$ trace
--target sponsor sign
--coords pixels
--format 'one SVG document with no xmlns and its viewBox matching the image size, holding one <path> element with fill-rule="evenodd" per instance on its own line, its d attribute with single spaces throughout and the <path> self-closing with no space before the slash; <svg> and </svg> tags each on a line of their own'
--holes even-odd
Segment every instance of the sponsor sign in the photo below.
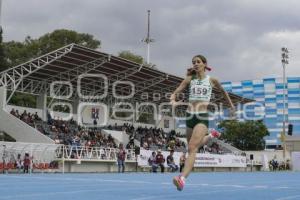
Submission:
<svg viewBox="0 0 300 200">
<path fill-rule="evenodd" d="M 202 154 L 198 153 L 196 156 L 194 167 L 246 167 L 246 157 L 242 156 L 231 155 L 207 154 Z M 141 166 L 148 166 L 148 160 L 151 155 L 152 151 L 148 150 L 145 150 L 141 149 L 140 154 L 138 158 L 138 165 Z M 179 159 L 182 154 L 181 152 L 174 152 L 173 158 L 174 157 L 175 164 L 179 165 Z M 162 153 L 166 160 L 166 159 L 169 154 L 170 153 L 166 151 L 162 151 Z M 165 160 L 165 166 L 167 166 L 166 162 Z"/>
</svg>

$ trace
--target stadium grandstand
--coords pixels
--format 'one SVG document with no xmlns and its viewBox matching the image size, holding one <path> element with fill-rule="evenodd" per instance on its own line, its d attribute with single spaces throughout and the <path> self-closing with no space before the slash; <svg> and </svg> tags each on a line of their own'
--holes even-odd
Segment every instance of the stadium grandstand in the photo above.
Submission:
<svg viewBox="0 0 300 200">
<path fill-rule="evenodd" d="M 19 154 L 30 153 L 35 169 L 50 169 L 50 162 L 52 170 L 60 168 L 64 171 L 83 171 L 87 169 L 82 163 L 89 166 L 88 171 L 115 171 L 114 165 L 119 144 L 123 143 L 127 149 L 128 170 L 136 170 L 137 161 L 143 163 L 151 151 L 161 150 L 166 153 L 170 150 L 176 150 L 174 157 L 178 156 L 187 149 L 183 131 L 176 128 L 176 120 L 170 116 L 169 101 L 170 95 L 181 82 L 182 78 L 108 54 L 74 44 L 71 44 L 27 62 L 4 71 L 0 75 L 0 131 L 11 136 L 16 142 L 2 142 L 2 169 L 9 168 L 7 164 L 16 160 Z M 217 156 L 208 155 L 207 160 L 224 159 L 228 162 L 239 160 L 236 166 L 226 165 L 221 167 L 245 167 L 245 159 L 240 156 L 242 152 L 226 143 L 215 140 L 199 152 L 217 154 Z M 8 104 L 15 92 L 28 93 L 37 97 L 37 108 L 25 108 Z M 234 105 L 249 103 L 253 100 L 229 93 Z M 220 92 L 214 89 L 213 103 L 228 107 Z M 152 124 L 139 123 L 139 117 L 146 113 L 152 117 Z M 185 105 L 176 108 L 176 116 L 185 116 Z M 56 107 L 66 108 L 67 112 L 57 112 Z M 182 94 L 179 98 L 185 101 L 187 94 Z M 99 160 L 103 164 L 100 170 L 98 166 Z M 122 116 L 115 113 L 115 108 Z M 138 159 L 135 154 L 142 154 Z M 52 161 L 58 161 L 54 166 Z M 209 107 L 213 111 L 217 108 Z M 211 165 L 218 164 L 205 162 Z"/>
</svg>

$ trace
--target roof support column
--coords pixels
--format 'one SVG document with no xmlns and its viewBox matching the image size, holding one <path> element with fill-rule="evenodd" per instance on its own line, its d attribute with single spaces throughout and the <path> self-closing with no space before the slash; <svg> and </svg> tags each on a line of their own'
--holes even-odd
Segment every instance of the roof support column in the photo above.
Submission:
<svg viewBox="0 0 300 200">
<path fill-rule="evenodd" d="M 7 105 L 6 101 L 7 95 L 7 91 L 5 86 L 1 86 L 3 87 L 0 87 L 0 108 L 1 110 L 5 109 L 6 105 Z"/>
<path fill-rule="evenodd" d="M 80 103 L 80 102 L 79 98 L 75 98 L 72 103 L 73 111 L 72 115 L 73 113 L 73 118 L 76 122 L 77 121 L 78 115 L 78 107 Z"/>
<path fill-rule="evenodd" d="M 112 123 L 112 119 L 111 112 L 113 108 L 112 109 L 113 105 L 112 107 L 112 102 L 107 102 L 107 105 L 106 103 L 108 110 L 108 120 L 107 125 L 111 125 Z"/>
<path fill-rule="evenodd" d="M 42 110 L 42 114 L 41 118 L 43 121 L 47 121 L 47 94 L 45 93 L 43 93 L 38 96 L 37 97 L 37 102 L 36 100 L 37 104 L 36 102 L 37 109 L 41 109 Z"/>
</svg>

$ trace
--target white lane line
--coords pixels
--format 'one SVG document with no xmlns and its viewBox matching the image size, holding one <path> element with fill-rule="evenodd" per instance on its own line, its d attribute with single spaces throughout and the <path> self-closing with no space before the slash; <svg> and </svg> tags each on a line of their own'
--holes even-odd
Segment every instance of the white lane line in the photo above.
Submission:
<svg viewBox="0 0 300 200">
<path fill-rule="evenodd" d="M 170 182 L 160 182 L 162 183 L 154 182 L 145 181 L 133 180 L 127 180 L 109 179 L 95 179 L 92 181 L 99 182 L 106 182 L 119 183 L 136 184 L 134 183 L 141 184 L 153 184 L 158 185 L 156 184 L 168 185 L 172 185 L 172 183 Z M 187 183 L 188 186 L 198 186 L 217 187 L 225 187 L 242 188 L 248 188 L 248 186 L 241 185 L 219 184 L 197 184 Z M 90 179 L 80 178 L 51 178 L 51 180 L 55 180 L 70 181 L 90 181 Z M 37 179 L 43 179 L 49 180 L 48 178 L 40 177 L 34 177 Z M 264 186 L 265 189 L 268 186 Z M 257 187 L 261 187 L 263 186 L 259 186 Z M 253 185 L 252 187 L 254 187 Z"/>
<path fill-rule="evenodd" d="M 68 188 L 73 190 L 69 191 L 61 191 L 57 192 L 51 191 L 40 193 L 37 192 L 28 194 L 20 194 L 12 195 L 0 196 L 0 199 L 24 199 L 24 197 L 44 197 L 52 195 L 72 194 L 81 193 L 85 193 L 89 192 L 90 195 L 92 191 L 93 192 L 97 192 L 97 194 L 106 193 L 112 194 L 116 191 L 116 187 L 112 187 L 108 189 L 98 189 L 100 188 L 94 189 L 78 190 L 75 188 Z M 136 188 L 122 188 L 124 189 L 118 188 L 118 192 L 120 192 L 122 190 L 126 191 L 133 190 L 131 191 L 136 191 Z M 85 186 L 87 186 L 86 184 Z M 50 187 L 51 189 L 51 186 Z"/>
<path fill-rule="evenodd" d="M 77 193 L 88 192 L 92 192 L 99 191 L 99 189 L 95 189 L 91 190 L 81 190 L 71 191 L 55 192 L 51 192 L 45 193 L 47 192 L 39 193 L 27 194 L 13 195 L 5 196 L 1 196 L 0 199 L 9 199 L 22 198 L 23 200 L 23 197 L 29 197 L 46 196 L 50 195 L 67 194 Z M 113 190 L 108 190 L 111 191 Z"/>
<path fill-rule="evenodd" d="M 300 195 L 295 195 L 293 196 L 282 197 L 277 199 L 275 200 L 286 200 L 295 199 L 299 199 Z"/>
<path fill-rule="evenodd" d="M 241 191 L 252 190 L 250 189 L 235 189 L 233 190 L 218 190 L 206 192 L 198 192 L 186 193 L 174 192 L 174 194 L 168 195 L 154 195 L 141 197 L 130 199 L 133 200 L 145 200 L 156 199 L 160 199 L 176 197 L 181 196 L 183 193 L 185 198 L 188 196 L 193 196 L 203 194 L 209 194 L 225 192 L 234 192 Z"/>
<path fill-rule="evenodd" d="M 211 187 L 226 187 L 241 188 L 267 188 L 270 186 L 264 185 L 258 185 L 250 186 L 244 185 L 228 184 L 194 184 L 190 183 L 192 184 L 188 184 L 186 185 L 192 186 L 196 186 Z"/>
<path fill-rule="evenodd" d="M 217 187 L 246 188 L 255 188 L 255 189 L 259 188 L 264 189 L 268 188 L 279 189 L 288 189 L 289 187 L 282 186 L 281 188 L 280 186 L 274 187 L 266 185 L 255 185 L 249 186 L 245 185 L 229 184 L 210 184 L 204 183 L 198 184 L 188 183 L 185 185 L 189 186 L 193 186 L 212 187 Z M 100 183 L 103 182 L 121 183 L 134 184 L 153 184 L 158 185 L 156 184 L 167 185 L 172 185 L 172 183 L 170 182 L 160 182 L 162 183 L 146 181 L 135 180 L 105 179 L 101 179 L 97 178 L 92 180 L 92 181 Z M 90 182 L 91 180 L 92 179 L 84 178 L 79 178 L 61 177 L 30 177 L 32 179 L 48 180 L 55 181 L 86 181 Z M 23 179 L 27 178 L 29 177 L 22 176 L 10 176 L 13 177 Z"/>
<path fill-rule="evenodd" d="M 255 185 L 257 186 L 253 186 L 253 188 L 264 188 L 262 189 L 270 188 L 268 186 L 264 185 Z"/>
<path fill-rule="evenodd" d="M 280 186 L 276 187 L 272 187 L 275 189 L 289 189 L 291 187 L 283 186 Z"/>
<path fill-rule="evenodd" d="M 106 182 L 123 183 L 135 183 L 142 184 L 140 183 L 147 184 L 157 184 L 157 183 L 146 181 L 134 180 L 130 180 L 112 179 L 106 179 L 98 178 L 94 179 L 86 178 L 79 178 L 61 177 L 58 178 L 54 177 L 30 177 L 30 179 L 48 180 L 51 181 L 86 181 L 90 182 L 92 179 L 92 181 L 101 182 Z M 11 177 L 23 179 L 27 178 L 29 177 L 25 177 L 11 176 Z"/>
</svg>

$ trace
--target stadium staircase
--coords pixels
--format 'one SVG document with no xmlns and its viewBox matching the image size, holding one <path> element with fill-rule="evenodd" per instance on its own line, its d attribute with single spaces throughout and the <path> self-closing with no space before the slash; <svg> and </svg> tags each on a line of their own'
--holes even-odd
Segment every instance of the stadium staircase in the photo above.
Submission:
<svg viewBox="0 0 300 200">
<path fill-rule="evenodd" d="M 0 131 L 2 131 L 8 134 L 12 137 L 18 142 L 37 143 L 41 143 L 54 144 L 54 142 L 52 139 L 41 133 L 36 129 L 30 126 L 26 123 L 12 115 L 5 110 L 4 109 L 0 109 Z"/>
<path fill-rule="evenodd" d="M 105 134 L 106 136 L 111 135 L 114 139 L 117 144 L 121 143 L 122 142 L 125 146 L 129 141 L 129 135 L 123 132 L 124 131 L 119 131 L 103 129 L 101 133 Z M 138 146 L 139 146 L 139 141 L 135 139 L 134 142 L 135 145 Z"/>
<path fill-rule="evenodd" d="M 221 145 L 221 147 L 225 154 L 226 153 L 232 153 L 237 155 L 241 155 L 242 151 L 239 149 L 238 149 L 235 147 L 221 140 L 213 139 L 213 141 L 217 143 L 220 147 Z"/>
</svg>

